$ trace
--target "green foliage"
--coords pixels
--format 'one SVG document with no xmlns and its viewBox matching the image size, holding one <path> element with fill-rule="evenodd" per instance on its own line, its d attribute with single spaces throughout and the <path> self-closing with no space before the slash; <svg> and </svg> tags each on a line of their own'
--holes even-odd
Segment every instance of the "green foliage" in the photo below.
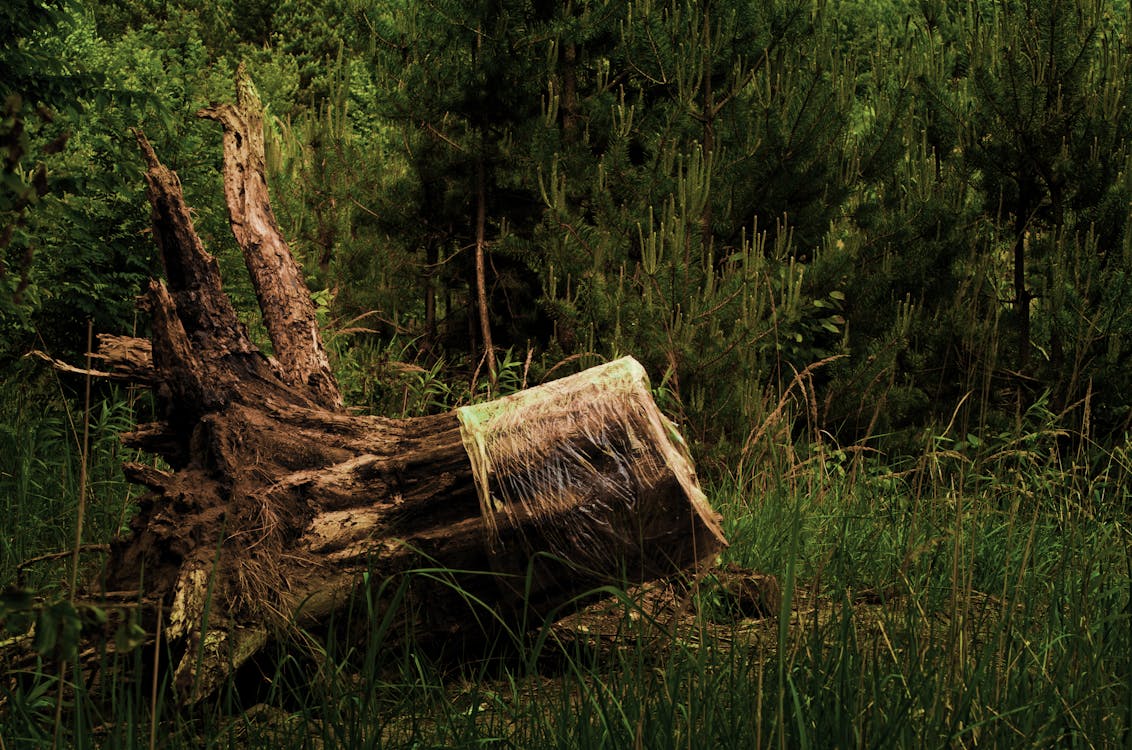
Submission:
<svg viewBox="0 0 1132 750">
<path fill-rule="evenodd" d="M 633 352 L 667 388 L 672 409 L 692 433 L 726 455 L 806 365 L 844 353 L 815 380 L 822 423 L 844 443 L 865 441 L 895 453 L 914 450 L 918 431 L 949 419 L 958 405 L 963 424 L 1004 423 L 1047 388 L 1055 410 L 1080 423 L 1087 407 L 1093 436 L 1108 442 L 1127 420 L 1128 247 L 1127 88 L 1126 7 L 1065 2 L 883 3 L 580 2 L 551 8 L 524 4 L 362 2 L 324 8 L 301 2 L 248 5 L 117 1 L 96 7 L 48 6 L 54 15 L 27 14 L 26 42 L 5 47 L 25 77 L 61 102 L 61 113 L 29 138 L 24 114 L 10 114 L 4 127 L 24 155 L 69 132 L 66 150 L 12 168 L 11 239 L 5 250 L 7 358 L 38 344 L 63 355 L 76 349 L 86 317 L 107 331 L 145 330 L 130 308 L 140 282 L 160 270 L 147 236 L 137 161 L 126 129 L 142 123 L 165 160 L 179 170 L 199 228 L 255 338 L 263 340 L 243 264 L 230 239 L 216 179 L 217 132 L 190 117 L 198 106 L 226 97 L 231 67 L 246 60 L 268 104 L 268 168 L 278 217 L 325 308 L 336 357 L 363 402 L 402 412 L 361 369 L 396 357 L 428 371 L 445 362 L 447 390 L 459 394 L 471 383 L 479 360 L 472 257 L 477 206 L 485 206 L 490 323 L 502 351 L 533 351 L 530 380 L 614 355 Z M 72 71 L 99 71 L 76 89 Z M 71 60 L 66 71 L 46 59 Z"/>
<path fill-rule="evenodd" d="M 58 587 L 62 568 L 53 567 L 51 559 L 18 572 L 16 567 L 35 556 L 67 550 L 75 543 L 72 522 L 77 504 L 83 420 L 90 420 L 90 453 L 88 459 L 88 490 L 97 501 L 89 503 L 85 523 L 89 539 L 105 540 L 125 529 L 134 511 L 132 504 L 138 493 L 126 483 L 120 472 L 121 461 L 141 459 L 138 454 L 124 451 L 117 436 L 136 424 L 135 399 L 111 390 L 102 401 L 94 404 L 89 416 L 73 409 L 61 398 L 60 387 L 41 366 L 28 363 L 14 376 L 0 383 L 0 503 L 0 590 L 22 577 L 23 583 L 37 589 Z"/>
<path fill-rule="evenodd" d="M 0 147 L 3 151 L 2 182 L 0 186 L 0 326 L 6 342 L 27 330 L 25 299 L 37 297 L 38 290 L 31 278 L 36 256 L 35 223 L 39 207 L 55 186 L 50 178 L 45 160 L 62 149 L 69 135 L 58 125 L 57 105 L 75 110 L 75 100 L 86 81 L 65 68 L 44 41 L 54 29 L 70 20 L 63 3 L 15 2 L 6 5 L 0 13 L 6 32 L 0 44 L 0 96 L 4 99 L 0 129 Z"/>
<path fill-rule="evenodd" d="M 541 193 L 546 209 L 537 236 L 544 308 L 554 327 L 554 342 L 565 352 L 632 353 L 671 384 L 681 419 L 710 443 L 739 439 L 763 408 L 766 380 L 788 381 L 793 371 L 842 350 L 844 279 L 809 274 L 809 260 L 819 253 L 818 239 L 848 200 L 852 176 L 844 168 L 856 150 L 849 131 L 852 89 L 837 84 L 854 74 L 829 55 L 829 28 L 802 3 L 743 4 L 639 3 L 620 9 L 619 42 L 612 51 L 602 35 L 558 40 L 573 47 L 574 60 L 602 59 L 593 75 L 576 72 L 578 86 L 573 107 L 552 87 L 539 144 Z M 579 134 L 574 118 L 587 124 Z"/>
<path fill-rule="evenodd" d="M 33 135 L 31 149 L 39 148 L 45 155 L 34 173 L 40 175 L 33 201 L 9 220 L 16 230 L 3 251 L 12 271 L 4 280 L 8 289 L 0 315 L 6 332 L 0 350 L 0 360 L 5 363 L 36 345 L 66 357 L 78 354 L 86 321 L 91 319 L 99 332 L 129 333 L 138 327 L 133 303 L 146 279 L 159 273 L 153 243 L 147 235 L 148 222 L 140 164 L 129 128 L 144 127 L 165 158 L 191 182 L 202 167 L 215 168 L 182 158 L 201 150 L 201 129 L 185 113 L 205 104 L 213 87 L 203 66 L 203 49 L 192 28 L 178 28 L 167 36 L 146 29 L 128 32 L 111 44 L 98 35 L 92 15 L 71 7 L 58 24 L 36 38 L 36 45 L 54 58 L 65 59 L 78 71 L 98 71 L 98 75 L 78 78 L 84 83 L 56 93 L 59 99 L 42 105 L 53 108 L 48 129 Z M 221 223 L 210 222 L 208 208 L 223 199 L 210 189 L 207 200 L 186 188 L 198 208 L 198 228 L 207 239 L 219 227 L 228 233 L 223 212 L 213 214 Z"/>
<path fill-rule="evenodd" d="M 431 372 L 443 360 L 453 394 L 469 387 L 478 363 L 472 256 L 478 203 L 486 208 L 490 321 L 501 350 L 532 351 L 531 377 L 631 351 L 666 385 L 672 409 L 693 433 L 726 454 L 806 365 L 844 353 L 816 379 L 821 420 L 842 442 L 868 441 L 896 453 L 914 449 L 918 432 L 958 414 L 964 425 L 1007 423 L 1046 389 L 1056 410 L 1104 441 L 1117 437 L 1127 419 L 1128 234 L 1126 7 L 1096 2 L 877 3 L 581 2 L 555 8 L 517 4 L 350 2 L 329 8 L 294 1 L 278 5 L 118 0 L 96 6 L 37 4 L 12 12 L 14 36 L 1 53 L 11 89 L 33 92 L 9 103 L 3 126 L 9 154 L 4 211 L 4 359 L 38 347 L 75 354 L 87 317 L 102 331 L 145 330 L 131 303 L 145 277 L 158 273 L 128 127 L 143 125 L 165 160 L 178 169 L 200 230 L 254 336 L 263 339 L 242 262 L 231 241 L 216 180 L 217 132 L 190 116 L 199 106 L 226 97 L 231 67 L 247 60 L 268 105 L 268 164 L 277 214 L 316 292 L 325 295 L 327 333 L 351 328 L 333 347 L 344 375 L 395 356 Z M 357 386 L 363 401 L 399 410 L 371 385 Z M 50 118 L 32 114 L 34 100 L 48 104 Z M 486 174 L 483 196 L 476 189 L 477 164 Z"/>
<path fill-rule="evenodd" d="M 1127 187 L 1125 183 L 1132 123 L 1125 114 L 1132 97 L 1125 19 L 1115 19 L 1111 5 L 1096 2 L 1076 3 L 1046 0 L 1030 3 L 1001 2 L 985 12 L 972 11 L 966 21 L 965 51 L 970 63 L 969 78 L 955 99 L 955 124 L 965 165 L 975 179 L 989 234 L 985 248 L 997 255 L 1009 248 L 1009 260 L 1002 258 L 994 284 L 1014 297 L 1009 322 L 1016 332 L 1011 361 L 1023 375 L 1036 375 L 1062 409 L 1086 396 L 1089 381 L 1100 376 L 1091 364 L 1099 360 L 1108 374 L 1127 368 L 1105 355 L 1126 330 L 1126 305 L 1116 304 L 1103 318 L 1090 311 L 1110 289 L 1122 297 L 1127 293 Z M 1127 399 L 1117 395 L 1105 406 L 1123 415 L 1128 411 Z M 1031 367 L 1031 349 L 1041 356 Z M 1102 430 L 1123 429 L 1108 422 Z"/>
</svg>

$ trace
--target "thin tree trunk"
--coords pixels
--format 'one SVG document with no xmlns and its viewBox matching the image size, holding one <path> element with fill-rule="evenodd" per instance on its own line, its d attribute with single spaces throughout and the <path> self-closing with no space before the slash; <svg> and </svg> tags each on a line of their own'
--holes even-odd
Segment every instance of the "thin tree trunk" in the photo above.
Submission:
<svg viewBox="0 0 1132 750">
<path fill-rule="evenodd" d="M 437 335 L 437 303 L 436 278 L 439 261 L 439 251 L 434 240 L 430 238 L 426 248 L 424 278 L 425 326 L 425 348 L 430 350 L 436 345 Z"/>
<path fill-rule="evenodd" d="M 476 291 L 483 356 L 486 361 L 491 385 L 494 390 L 497 381 L 495 357 L 490 324 L 485 262 L 486 198 L 485 169 L 482 153 L 476 158 L 476 202 L 475 255 Z"/>
<path fill-rule="evenodd" d="M 577 45 L 572 41 L 566 44 L 563 50 L 563 58 L 562 71 L 563 87 L 561 104 L 563 113 L 563 141 L 567 144 L 573 144 L 577 139 L 577 122 L 578 118 L 577 105 Z"/>
<path fill-rule="evenodd" d="M 703 42 L 702 46 L 703 64 L 702 86 L 703 90 L 703 150 L 705 167 L 709 164 L 714 150 L 716 106 L 712 78 L 713 73 L 712 62 L 710 0 L 703 0 Z M 701 216 L 701 233 L 702 251 L 706 257 L 711 249 L 713 241 L 712 225 L 713 221 L 713 204 L 709 186 L 708 195 L 705 200 Z"/>
<path fill-rule="evenodd" d="M 1026 237 L 1028 218 L 1026 213 L 1019 211 L 1015 218 L 1015 239 L 1013 251 L 1013 283 L 1015 292 L 1016 329 L 1018 353 L 1018 372 L 1022 375 L 1028 375 L 1030 352 L 1030 302 L 1032 297 L 1026 285 L 1026 258 L 1027 242 Z"/>
</svg>

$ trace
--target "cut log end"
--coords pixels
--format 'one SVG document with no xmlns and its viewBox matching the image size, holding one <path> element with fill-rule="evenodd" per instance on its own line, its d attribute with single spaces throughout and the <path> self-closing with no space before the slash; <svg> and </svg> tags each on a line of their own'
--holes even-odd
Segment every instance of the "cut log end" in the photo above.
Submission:
<svg viewBox="0 0 1132 750">
<path fill-rule="evenodd" d="M 725 543 L 716 512 L 712 511 L 700 489 L 688 453 L 673 425 L 662 415 L 650 395 L 648 377 L 639 363 L 629 357 L 489 403 L 465 407 L 458 411 L 487 529 L 487 546 L 521 563 L 540 554 L 554 555 L 603 584 L 626 573 L 637 582 L 712 563 Z M 512 548 L 506 550 L 500 539 L 505 530 L 513 532 Z"/>
</svg>

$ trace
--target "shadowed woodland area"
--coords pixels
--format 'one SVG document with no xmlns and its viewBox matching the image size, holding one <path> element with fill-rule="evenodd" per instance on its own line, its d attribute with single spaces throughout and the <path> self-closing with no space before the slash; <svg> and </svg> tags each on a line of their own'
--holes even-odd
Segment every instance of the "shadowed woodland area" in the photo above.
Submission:
<svg viewBox="0 0 1132 750">
<path fill-rule="evenodd" d="M 870 444 L 892 455 L 914 451 L 922 429 L 950 422 L 993 430 L 1008 428 L 1037 403 L 1103 442 L 1120 439 L 1129 426 L 1127 146 L 1129 81 L 1123 6 L 1110 3 L 894 3 L 616 4 L 288 4 L 216 5 L 128 3 L 11 5 L 7 20 L 18 33 L 5 42 L 6 137 L 3 354 L 8 362 L 34 348 L 80 357 L 87 317 L 99 334 L 144 331 L 132 300 L 161 267 L 149 237 L 140 162 L 126 130 L 140 126 L 183 181 L 199 227 L 257 343 L 266 341 L 223 203 L 217 129 L 192 117 L 198 109 L 229 99 L 236 62 L 244 62 L 266 105 L 267 171 L 280 227 L 300 259 L 346 400 L 380 413 L 430 411 L 428 389 L 404 388 L 440 372 L 434 402 L 496 390 L 491 381 L 533 381 L 632 352 L 664 387 L 665 404 L 715 458 L 739 449 L 797 372 L 822 359 L 845 354 L 814 373 L 817 426 L 843 445 Z"/>
<path fill-rule="evenodd" d="M 562 0 L 348 0 L 265 2 L 14 0 L 0 10 L 0 301 L 0 640 L 23 649 L 0 688 L 0 746 L 233 746 L 610 746 L 1121 746 L 1132 724 L 1132 560 L 1128 552 L 1132 409 L 1132 19 L 1123 0 L 769 0 Z M 631 407 L 602 405 L 576 435 L 547 418 L 567 446 L 582 433 L 595 474 L 625 472 L 655 434 L 658 472 L 641 489 L 684 536 L 626 549 L 564 532 L 507 560 L 515 586 L 504 591 L 477 576 L 484 559 L 442 555 L 439 532 L 493 523 L 468 457 L 466 417 L 617 370 L 633 356 Z M 415 543 L 402 559 L 325 531 L 374 496 L 399 507 L 357 523 Z M 493 627 L 474 658 L 445 658 L 462 625 L 421 614 L 448 598 Z M 579 538 L 602 550 L 603 576 L 538 575 L 543 553 L 565 556 Z M 664 589 L 636 588 L 653 557 L 700 574 Z M 163 234 L 158 181 L 183 201 L 183 234 Z M 217 559 L 243 548 L 250 563 L 216 578 Z M 303 581 L 318 549 L 343 567 Z M 212 680 L 188 713 L 183 681 Z M 587 414 L 587 396 L 557 396 L 567 415 Z M 110 690 L 99 677 L 127 667 L 135 677 Z M 589 509 L 551 505 L 562 518 L 594 520 Z M 232 102 L 260 101 L 259 123 Z M 429 502 L 460 495 L 468 513 Z M 313 600 L 318 633 L 300 614 Z M 606 430 L 644 409 L 647 420 Z"/>
</svg>

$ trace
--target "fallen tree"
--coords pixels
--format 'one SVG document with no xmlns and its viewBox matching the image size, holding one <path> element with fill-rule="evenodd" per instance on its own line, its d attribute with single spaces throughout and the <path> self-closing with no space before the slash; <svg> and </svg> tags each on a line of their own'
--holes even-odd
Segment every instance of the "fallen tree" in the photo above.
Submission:
<svg viewBox="0 0 1132 750">
<path fill-rule="evenodd" d="M 303 277 L 272 215 L 263 168 L 262 115 L 254 90 L 240 73 L 235 103 L 200 112 L 224 127 L 224 188 L 234 233 L 244 253 L 275 356 L 267 356 L 252 345 L 221 285 L 218 268 L 195 232 L 175 174 L 163 166 L 142 133 L 136 137 L 145 161 L 153 230 L 164 264 L 166 281 L 151 281 L 144 302 L 151 320 L 151 340 L 103 337 L 100 354 L 105 374 L 146 384 L 153 389 L 161 418 L 124 436 L 125 443 L 163 457 L 170 471 L 132 462 L 124 467 L 129 479 L 148 488 L 129 534 L 112 545 L 104 585 L 141 602 L 147 632 L 157 633 L 176 687 L 185 701 L 199 700 L 286 627 L 314 627 L 326 622 L 365 587 L 421 567 L 449 572 L 417 579 L 402 624 L 419 641 L 447 637 L 483 627 L 465 603 L 470 599 L 491 605 L 502 619 L 527 609 L 543 615 L 600 584 L 648 581 L 695 569 L 713 560 L 724 543 L 717 518 L 700 490 L 682 439 L 651 399 L 644 370 L 627 358 L 495 401 L 439 415 L 404 420 L 351 414 L 343 409 Z"/>
</svg>

